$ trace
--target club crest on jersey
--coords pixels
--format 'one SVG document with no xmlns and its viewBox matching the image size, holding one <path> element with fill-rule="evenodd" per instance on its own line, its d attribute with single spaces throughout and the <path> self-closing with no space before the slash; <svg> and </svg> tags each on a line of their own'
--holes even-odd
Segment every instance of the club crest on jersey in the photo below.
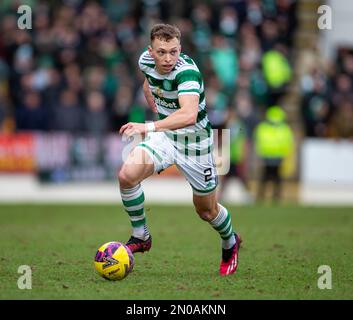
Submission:
<svg viewBox="0 0 353 320">
<path fill-rule="evenodd" d="M 172 89 L 172 85 L 170 81 L 166 80 L 164 80 L 163 83 L 163 88 L 166 90 L 170 90 Z"/>
</svg>

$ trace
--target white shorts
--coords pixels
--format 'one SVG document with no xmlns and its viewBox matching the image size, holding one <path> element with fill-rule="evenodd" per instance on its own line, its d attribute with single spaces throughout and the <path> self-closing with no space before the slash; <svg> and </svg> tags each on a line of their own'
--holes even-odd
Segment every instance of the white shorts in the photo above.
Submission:
<svg viewBox="0 0 353 320">
<path fill-rule="evenodd" d="M 162 132 L 152 132 L 140 143 L 135 147 L 143 148 L 149 155 L 153 161 L 154 165 L 154 172 L 159 173 L 174 164 L 175 164 L 185 177 L 191 186 L 194 194 L 202 196 L 209 194 L 216 189 L 218 182 L 216 167 L 214 161 L 212 150 L 208 153 L 196 156 L 196 155 L 189 156 L 177 150 L 169 138 Z"/>
</svg>

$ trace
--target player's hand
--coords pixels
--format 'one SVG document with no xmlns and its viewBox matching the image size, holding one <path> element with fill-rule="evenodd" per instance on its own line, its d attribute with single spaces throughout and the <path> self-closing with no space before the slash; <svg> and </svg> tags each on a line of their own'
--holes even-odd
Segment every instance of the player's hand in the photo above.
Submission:
<svg viewBox="0 0 353 320">
<path fill-rule="evenodd" d="M 145 135 L 147 132 L 147 127 L 145 123 L 137 123 L 129 122 L 121 127 L 118 134 L 125 135 L 128 137 L 139 134 L 140 135 Z"/>
</svg>

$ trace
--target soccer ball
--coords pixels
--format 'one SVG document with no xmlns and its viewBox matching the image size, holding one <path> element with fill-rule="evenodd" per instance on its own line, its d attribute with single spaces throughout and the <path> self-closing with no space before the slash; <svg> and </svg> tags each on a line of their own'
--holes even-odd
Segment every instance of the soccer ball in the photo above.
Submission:
<svg viewBox="0 0 353 320">
<path fill-rule="evenodd" d="M 98 250 L 95 257 L 94 262 L 95 267 L 99 274 L 104 278 L 110 280 L 121 280 L 125 278 L 132 270 L 134 265 L 134 259 L 133 255 L 131 251 L 125 244 L 118 242 L 113 242 L 104 243 Z"/>
</svg>

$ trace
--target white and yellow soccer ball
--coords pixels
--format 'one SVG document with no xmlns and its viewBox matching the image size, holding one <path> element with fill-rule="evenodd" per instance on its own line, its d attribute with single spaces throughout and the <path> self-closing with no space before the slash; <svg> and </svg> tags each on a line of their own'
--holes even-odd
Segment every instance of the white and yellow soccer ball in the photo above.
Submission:
<svg viewBox="0 0 353 320">
<path fill-rule="evenodd" d="M 97 271 L 102 277 L 108 280 L 121 280 L 125 278 L 133 269 L 134 263 L 134 259 L 133 255 L 131 251 L 125 244 L 118 242 L 113 241 L 104 244 L 100 247 L 97 252 L 94 260 L 94 264 Z"/>
</svg>

